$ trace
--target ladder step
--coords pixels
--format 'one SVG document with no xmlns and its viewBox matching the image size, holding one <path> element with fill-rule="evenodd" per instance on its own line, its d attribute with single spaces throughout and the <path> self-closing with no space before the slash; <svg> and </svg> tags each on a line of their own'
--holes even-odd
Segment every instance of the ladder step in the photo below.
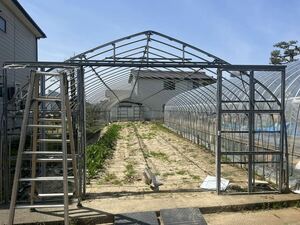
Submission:
<svg viewBox="0 0 300 225">
<path fill-rule="evenodd" d="M 60 102 L 61 100 L 61 98 L 53 97 L 44 97 L 46 96 L 42 97 L 43 96 L 36 98 L 32 99 L 38 101 L 43 101 L 56 102 Z"/>
<path fill-rule="evenodd" d="M 61 76 L 64 74 L 59 73 L 45 72 L 41 71 L 37 71 L 36 74 L 39 75 L 55 76 Z"/>
<path fill-rule="evenodd" d="M 27 178 L 20 178 L 19 180 L 20 182 L 27 181 L 63 181 L 63 176 L 55 176 L 53 177 L 43 177 Z M 68 176 L 68 179 L 72 179 L 75 177 L 73 176 Z"/>
<path fill-rule="evenodd" d="M 55 143 L 62 143 L 62 139 L 39 139 L 36 141 L 40 142 Z M 70 140 L 65 140 L 68 142 L 70 142 Z"/>
<path fill-rule="evenodd" d="M 64 196 L 64 193 L 47 193 L 43 194 L 38 194 L 38 197 L 59 197 Z M 68 196 L 73 196 L 73 193 L 68 193 Z"/>
<path fill-rule="evenodd" d="M 62 126 L 60 125 L 49 125 L 35 124 L 30 124 L 32 125 L 28 125 L 28 127 L 32 127 L 45 128 L 62 128 Z"/>
<path fill-rule="evenodd" d="M 63 153 L 64 152 L 52 151 L 24 151 L 23 154 L 38 154 L 53 155 L 62 155 Z"/>
<path fill-rule="evenodd" d="M 61 122 L 62 120 L 61 119 L 47 118 L 39 118 L 40 121 L 51 122 Z M 67 122 L 67 119 L 66 120 Z"/>
<path fill-rule="evenodd" d="M 64 160 L 60 158 L 39 158 L 38 157 L 37 162 L 61 162 Z M 67 161 L 72 161 L 72 159 L 70 158 L 68 158 Z"/>
<path fill-rule="evenodd" d="M 15 208 L 18 209 L 24 209 L 39 208 L 63 208 L 64 206 L 64 204 L 45 204 L 43 205 L 16 205 Z"/>
</svg>

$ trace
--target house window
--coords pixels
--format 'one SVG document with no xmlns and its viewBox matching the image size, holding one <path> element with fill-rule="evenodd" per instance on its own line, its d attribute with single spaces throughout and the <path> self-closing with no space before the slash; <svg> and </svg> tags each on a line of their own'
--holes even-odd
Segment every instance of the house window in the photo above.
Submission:
<svg viewBox="0 0 300 225">
<path fill-rule="evenodd" d="M 6 20 L 0 16 L 0 30 L 4 32 L 6 32 Z"/>
<path fill-rule="evenodd" d="M 193 89 L 198 88 L 200 85 L 198 82 L 193 81 Z"/>
<path fill-rule="evenodd" d="M 171 80 L 164 81 L 164 82 L 163 86 L 164 84 L 164 89 L 167 90 L 175 90 L 175 82 Z"/>
</svg>

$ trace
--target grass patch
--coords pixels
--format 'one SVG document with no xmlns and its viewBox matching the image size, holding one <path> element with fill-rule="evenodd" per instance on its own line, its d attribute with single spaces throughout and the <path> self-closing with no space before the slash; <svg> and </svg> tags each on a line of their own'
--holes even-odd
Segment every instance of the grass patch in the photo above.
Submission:
<svg viewBox="0 0 300 225">
<path fill-rule="evenodd" d="M 152 139 L 156 136 L 156 133 L 152 132 L 147 132 L 149 133 L 145 133 L 141 135 L 140 135 L 142 139 L 149 139 L 147 140 Z"/>
<path fill-rule="evenodd" d="M 163 161 L 169 161 L 168 155 L 166 155 L 166 154 L 162 152 L 158 152 L 150 151 L 148 154 L 149 156 L 159 159 Z"/>
<path fill-rule="evenodd" d="M 190 175 L 193 180 L 200 180 L 200 176 L 196 175 L 191 175 L 190 173 Z"/>
<path fill-rule="evenodd" d="M 91 178 L 95 176 L 99 171 L 99 170 L 103 169 L 104 163 L 106 159 L 112 156 L 114 149 L 115 144 L 117 139 L 119 135 L 119 132 L 121 128 L 119 125 L 113 124 L 108 128 L 106 132 L 99 141 L 98 141 L 94 144 L 88 146 L 86 150 L 87 154 L 87 170 L 88 178 Z"/>
<path fill-rule="evenodd" d="M 126 168 L 124 172 L 125 172 L 125 179 L 128 183 L 129 182 L 133 181 L 136 175 L 136 171 L 134 169 L 133 163 L 131 162 L 127 164 L 125 168 Z"/>
<path fill-rule="evenodd" d="M 184 170 L 179 170 L 175 172 L 179 175 L 183 175 L 188 174 L 188 171 Z"/>
<path fill-rule="evenodd" d="M 108 182 L 109 182 L 113 180 L 117 179 L 117 176 L 113 173 L 107 173 L 104 178 L 105 181 Z"/>
<path fill-rule="evenodd" d="M 176 174 L 172 172 L 167 172 L 162 174 L 163 177 L 174 176 Z"/>
<path fill-rule="evenodd" d="M 178 135 L 176 133 L 170 130 L 163 125 L 163 123 L 159 122 L 154 122 L 151 127 L 151 130 L 156 131 L 161 131 L 174 134 Z"/>
</svg>

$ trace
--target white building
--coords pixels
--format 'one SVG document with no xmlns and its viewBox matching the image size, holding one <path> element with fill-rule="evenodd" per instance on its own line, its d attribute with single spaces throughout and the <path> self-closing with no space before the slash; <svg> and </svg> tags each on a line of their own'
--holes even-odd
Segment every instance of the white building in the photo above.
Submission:
<svg viewBox="0 0 300 225">
<path fill-rule="evenodd" d="M 191 73 L 185 72 L 159 71 L 144 70 L 132 70 L 128 82 L 131 86 L 130 90 L 117 90 L 115 94 L 122 92 L 122 98 L 120 98 L 121 102 L 119 103 L 113 95 L 109 92 L 111 106 L 110 108 L 110 120 L 114 121 L 117 120 L 137 120 L 141 119 L 152 120 L 159 120 L 163 118 L 163 114 L 165 103 L 171 98 L 183 92 L 213 83 L 216 80 L 206 75 L 204 72 Z"/>
<path fill-rule="evenodd" d="M 38 39 L 43 38 L 47 38 L 45 34 L 33 20 L 17 0 L 0 0 L 0 115 L 2 114 L 3 90 L 3 76 L 2 66 L 4 62 L 11 61 L 38 61 Z M 22 72 L 18 71 L 8 71 L 7 75 L 8 97 L 11 98 L 28 80 L 28 75 L 29 73 L 23 70 Z"/>
</svg>

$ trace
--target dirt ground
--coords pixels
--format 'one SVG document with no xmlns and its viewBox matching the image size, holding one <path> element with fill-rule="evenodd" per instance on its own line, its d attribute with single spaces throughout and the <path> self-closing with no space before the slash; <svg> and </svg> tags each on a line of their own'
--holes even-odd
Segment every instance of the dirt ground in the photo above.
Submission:
<svg viewBox="0 0 300 225">
<path fill-rule="evenodd" d="M 269 224 L 276 225 L 300 225 L 300 212 L 299 208 L 288 208 L 286 209 L 268 210 L 262 211 L 258 211 L 250 212 L 252 211 L 238 212 L 233 213 L 231 212 L 226 213 L 210 214 L 205 214 L 204 216 L 206 220 L 209 225 L 251 225 L 255 224 L 264 225 L 271 225 Z"/>
<path fill-rule="evenodd" d="M 153 173 L 157 175 L 159 179 L 163 184 L 160 188 L 160 193 L 171 194 L 174 192 L 191 192 L 200 191 L 199 186 L 208 174 L 214 176 L 215 172 L 215 158 L 212 153 L 169 131 L 158 124 L 147 122 L 123 122 L 119 123 L 122 127 L 119 140 L 117 142 L 115 151 L 112 159 L 107 160 L 105 170 L 98 175 L 95 179 L 92 179 L 87 187 L 87 192 L 93 195 L 98 194 L 99 198 L 112 196 L 126 198 L 141 198 L 143 192 L 151 192 L 149 186 L 144 182 L 143 175 L 143 171 L 148 165 Z M 241 188 L 246 188 L 247 175 L 245 170 L 233 166 L 225 165 L 222 169 L 222 177 L 230 180 L 230 183 Z"/>
</svg>

